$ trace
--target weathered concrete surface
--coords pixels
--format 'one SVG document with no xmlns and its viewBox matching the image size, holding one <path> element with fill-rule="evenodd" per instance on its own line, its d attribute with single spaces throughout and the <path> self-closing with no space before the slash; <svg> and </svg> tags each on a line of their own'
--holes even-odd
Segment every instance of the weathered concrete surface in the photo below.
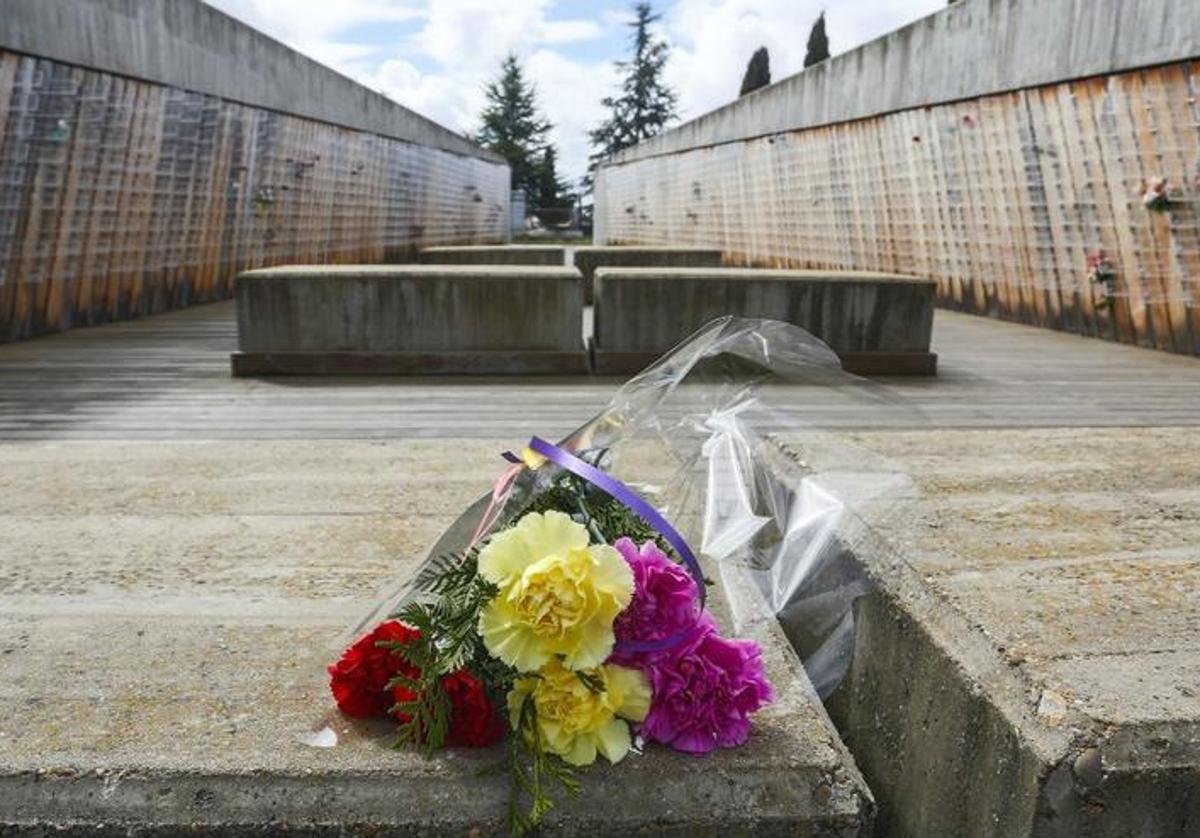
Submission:
<svg viewBox="0 0 1200 838">
<path fill-rule="evenodd" d="M 233 357 L 235 374 L 290 373 L 308 374 L 404 372 L 512 372 L 584 371 L 579 273 L 573 268 L 530 266 L 402 265 L 398 266 L 294 266 L 246 272 L 238 277 L 235 291 L 238 310 L 238 351 Z"/>
<path fill-rule="evenodd" d="M 637 371 L 711 320 L 726 315 L 773 318 L 794 323 L 821 339 L 842 357 L 848 369 L 864 374 L 934 373 L 937 357 L 930 354 L 936 282 L 915 277 L 881 273 L 713 268 L 602 268 L 595 270 L 595 360 L 597 369 L 615 372 Z M 874 359 L 874 370 L 860 366 Z"/>
<path fill-rule="evenodd" d="M 11 444 L 0 447 L 0 677 L 0 833 L 93 835 L 260 834 L 493 834 L 502 815 L 507 777 L 485 771 L 502 760 L 502 750 L 445 753 L 432 760 L 390 749 L 389 728 L 351 724 L 333 712 L 322 670 L 338 633 L 369 609 L 385 582 L 410 570 L 417 555 L 465 505 L 489 489 L 508 440 L 392 443 Z M 550 834 L 867 835 L 872 800 L 772 620 L 746 629 L 764 644 L 769 673 L 780 694 L 777 704 L 759 714 L 748 746 L 700 760 L 654 747 L 613 769 L 587 771 L 583 795 L 562 802 L 549 821 Z M 337 748 L 316 750 L 296 737 L 329 721 L 341 735 Z"/>
<path fill-rule="evenodd" d="M 858 434 L 854 439 L 910 468 L 923 494 L 912 514 L 890 520 L 878 540 L 858 553 L 880 585 L 880 592 L 859 602 L 855 654 L 851 675 L 835 696 L 830 708 L 880 804 L 879 830 L 886 835 L 1061 835 L 1065 836 L 1192 835 L 1200 830 L 1200 463 L 1193 429 L 1160 428 L 1108 430 L 985 430 Z M 799 461 L 810 456 L 805 439 L 783 439 Z"/>
<path fill-rule="evenodd" d="M 387 439 L 442 437 L 491 437 L 513 433 L 515 428 L 535 429 L 547 438 L 565 435 L 603 407 L 624 379 L 616 377 L 549 377 L 248 379 L 229 376 L 229 354 L 236 349 L 236 313 L 232 303 L 222 303 L 0 347 L 0 441 L 140 439 L 144 440 Z M 811 388 L 778 388 L 769 393 L 772 401 L 812 427 L 835 428 L 990 427 L 1106 427 L 1138 425 L 1200 426 L 1200 365 L 1191 359 L 940 310 L 935 320 L 933 348 L 940 354 L 938 378 L 901 378 L 878 382 L 879 395 L 902 400 L 918 412 L 879 409 L 879 404 Z"/>
<path fill-rule="evenodd" d="M 488 160 L 503 162 L 500 156 L 311 59 L 198 0 L 4 0 L 0 23 L 0 47 L 72 64 L 154 82 Z"/>
<path fill-rule="evenodd" d="M 565 265 L 565 248 L 560 245 L 507 245 L 503 246 L 453 246 L 424 248 L 419 254 L 419 261 L 428 264 L 512 265 L 530 265 L 561 266 Z"/>
<path fill-rule="evenodd" d="M 585 302 L 591 304 L 594 298 L 594 275 L 597 268 L 606 267 L 716 267 L 722 264 L 722 251 L 718 249 L 694 247 L 682 247 L 584 246 L 574 248 L 574 264 L 583 276 Z"/>
<path fill-rule="evenodd" d="M 907 109 L 1189 59 L 1200 55 L 1200 16 L 1188 0 L 964 0 L 857 48 L 832 58 L 623 151 L 611 159 L 620 162 L 804 128 L 854 120 Z"/>
</svg>

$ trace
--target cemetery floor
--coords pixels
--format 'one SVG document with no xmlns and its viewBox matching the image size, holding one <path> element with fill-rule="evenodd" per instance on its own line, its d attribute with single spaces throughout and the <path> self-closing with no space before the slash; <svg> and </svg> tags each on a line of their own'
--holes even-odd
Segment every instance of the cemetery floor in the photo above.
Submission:
<svg viewBox="0 0 1200 838">
<path fill-rule="evenodd" d="M 227 302 L 0 346 L 0 440 L 415 438 L 420 437 L 519 437 L 535 430 L 546 436 L 567 433 L 602 407 L 621 382 L 615 378 L 484 378 L 234 379 L 229 376 L 229 354 L 237 346 L 233 304 Z M 779 400 L 832 426 L 1030 427 L 1077 426 L 1200 425 L 1200 364 L 1195 359 L 939 310 L 935 319 L 933 349 L 940 354 L 937 378 L 893 379 L 880 386 L 889 394 L 904 398 L 921 413 L 884 411 L 805 392 Z"/>
<path fill-rule="evenodd" d="M 339 747 L 314 750 L 295 737 L 330 722 L 320 668 L 341 630 L 410 564 L 462 507 L 489 487 L 500 451 L 535 433 L 551 437 L 571 430 L 603 406 L 620 382 L 612 379 L 237 380 L 227 373 L 234 337 L 232 306 L 219 304 L 0 347 L 0 833 L 8 824 L 74 826 L 80 835 L 155 810 L 162 835 L 188 824 L 216 825 L 241 835 L 279 818 L 316 828 L 346 822 L 453 830 L 486 821 L 502 807 L 503 781 L 485 771 L 496 754 L 455 755 L 433 762 L 389 750 L 382 731 L 342 726 Z M 820 424 L 845 430 L 909 468 L 922 494 L 909 521 L 888 531 L 875 568 L 885 600 L 873 629 L 886 638 L 926 637 L 903 648 L 861 647 L 848 685 L 877 684 L 830 707 L 865 774 L 870 793 L 788 651 L 769 638 L 773 675 L 788 687 L 749 748 L 706 762 L 653 753 L 599 779 L 573 807 L 570 828 L 866 834 L 878 799 L 881 824 L 899 829 L 937 810 L 980 819 L 1071 811 L 1071 800 L 1126 813 L 1130 800 L 1197 827 L 1198 663 L 1200 361 L 940 311 L 934 329 L 942 373 L 935 379 L 885 381 L 878 386 L 915 409 L 890 411 L 786 389 L 773 394 Z M 924 729 L 945 730 L 944 751 L 903 750 L 938 745 L 910 733 L 911 682 L 878 674 L 929 675 L 926 688 L 965 689 L 967 710 L 923 717 Z M 956 733 L 960 720 L 972 731 L 990 711 L 1018 742 L 1010 759 L 1047 768 L 1017 795 L 997 778 L 1010 756 Z M 937 769 L 961 776 L 979 796 L 914 797 L 906 784 L 937 776 Z M 926 709 L 953 706 L 950 693 L 928 692 Z M 917 812 L 901 812 L 896 800 L 919 800 Z M 1166 805 L 1182 799 L 1193 814 Z"/>
</svg>

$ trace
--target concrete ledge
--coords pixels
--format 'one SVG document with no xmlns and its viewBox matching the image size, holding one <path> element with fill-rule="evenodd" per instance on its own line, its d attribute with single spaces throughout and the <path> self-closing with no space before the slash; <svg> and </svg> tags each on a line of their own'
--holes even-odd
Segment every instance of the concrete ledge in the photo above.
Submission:
<svg viewBox="0 0 1200 838">
<path fill-rule="evenodd" d="M 594 273 L 600 267 L 719 267 L 722 263 L 722 253 L 721 249 L 687 247 L 590 246 L 574 249 L 574 264 L 580 271 L 583 277 L 585 303 L 590 304 L 594 299 Z"/>
<path fill-rule="evenodd" d="M 23 445 L 0 447 L 0 500 L 11 559 L 4 573 L 22 581 L 0 590 L 0 835 L 453 836 L 501 834 L 507 783 L 503 748 L 445 751 L 430 759 L 392 748 L 392 726 L 356 723 L 333 711 L 319 651 L 374 602 L 382 580 L 411 573 L 418 555 L 459 512 L 489 490 L 510 440 L 450 439 L 350 442 Z M 738 633 L 759 641 L 778 701 L 757 714 L 747 745 L 701 759 L 654 746 L 614 767 L 598 764 L 586 772 L 580 797 L 562 796 L 544 831 L 548 835 L 809 836 L 868 838 L 873 816 L 873 800 L 773 618 L 745 622 Z M 754 607 L 734 579 L 713 590 L 714 617 L 727 625 L 731 601 L 744 613 Z M 299 734 L 327 723 L 339 733 L 338 746 L 323 750 L 300 744 Z M 69 463 L 70 481 L 45 480 Z M 48 507 L 58 510 L 54 527 L 45 524 Z"/>
<path fill-rule="evenodd" d="M 456 352 L 398 352 L 384 353 L 362 352 L 236 352 L 231 355 L 231 371 L 234 376 L 285 375 L 406 375 L 585 374 L 590 370 L 585 352 L 519 351 L 486 352 L 478 351 Z"/>
<path fill-rule="evenodd" d="M 564 246 L 544 245 L 505 245 L 503 246 L 449 246 L 424 248 L 419 255 L 419 262 L 427 264 L 515 265 L 565 266 L 565 250 Z"/>
<path fill-rule="evenodd" d="M 1200 834 L 1200 701 L 1197 697 L 1200 556 L 1196 553 L 1200 472 L 1191 429 L 1092 429 L 1082 452 L 1077 429 L 939 431 L 856 435 L 854 439 L 911 471 L 921 494 L 914 507 L 878 522 L 879 510 L 864 510 L 873 531 L 859 536 L 853 550 L 879 588 L 857 602 L 851 672 L 827 705 L 879 802 L 880 835 L 1122 836 Z M 780 440 L 791 464 L 778 469 L 799 479 L 800 463 L 819 464 L 820 451 L 806 437 L 787 435 Z"/>
<path fill-rule="evenodd" d="M 768 317 L 791 322 L 813 333 L 839 354 L 847 371 L 865 375 L 935 375 L 937 358 L 930 350 L 936 283 L 931 280 L 891 274 L 725 268 L 601 268 L 596 271 L 596 297 L 594 354 L 597 371 L 625 372 L 645 366 L 642 362 L 666 351 L 704 324 L 720 316 Z"/>
<path fill-rule="evenodd" d="M 398 266 L 297 266 L 247 272 L 238 277 L 235 293 L 238 307 L 238 355 L 233 359 L 234 374 L 249 374 L 253 369 L 310 374 L 329 372 L 539 371 L 567 363 L 583 368 L 582 313 L 578 272 L 567 267 L 465 266 L 402 265 Z M 421 363 L 434 364 L 430 370 L 421 369 Z"/>
</svg>

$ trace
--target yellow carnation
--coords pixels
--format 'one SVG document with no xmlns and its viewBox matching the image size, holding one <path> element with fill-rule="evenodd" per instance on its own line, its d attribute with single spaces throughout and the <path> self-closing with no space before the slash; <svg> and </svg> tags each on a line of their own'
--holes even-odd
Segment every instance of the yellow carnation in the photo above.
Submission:
<svg viewBox="0 0 1200 838">
<path fill-rule="evenodd" d="M 573 766 L 591 765 L 598 752 L 614 763 L 620 761 L 631 748 L 631 734 L 626 719 L 639 722 L 646 718 L 652 695 L 649 682 L 643 672 L 615 665 L 604 665 L 582 672 L 568 670 L 555 658 L 536 675 L 518 679 L 506 698 L 513 730 L 519 730 L 522 705 L 527 699 L 532 700 L 536 711 L 536 721 L 543 750 L 557 755 Z M 580 678 L 581 673 L 595 684 L 604 686 L 602 691 L 594 691 Z"/>
<path fill-rule="evenodd" d="M 479 575 L 498 586 L 499 594 L 481 610 L 478 628 L 488 652 L 522 672 L 535 672 L 559 655 L 569 670 L 599 666 L 610 654 L 614 645 L 613 620 L 630 603 L 634 584 L 632 573 L 624 558 L 610 545 L 590 545 L 587 529 L 559 511 L 526 514 L 515 526 L 494 536 L 478 555 Z"/>
</svg>

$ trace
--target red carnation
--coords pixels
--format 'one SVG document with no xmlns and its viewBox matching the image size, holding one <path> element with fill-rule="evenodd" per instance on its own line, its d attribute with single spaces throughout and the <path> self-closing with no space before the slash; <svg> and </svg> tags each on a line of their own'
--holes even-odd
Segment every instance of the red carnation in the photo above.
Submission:
<svg viewBox="0 0 1200 838">
<path fill-rule="evenodd" d="M 505 724 L 488 697 L 482 683 L 464 670 L 444 677 L 442 684 L 452 702 L 451 718 L 445 744 L 452 746 L 486 747 L 500 740 L 505 735 Z"/>
<path fill-rule="evenodd" d="M 339 708 L 349 715 L 361 718 L 385 716 L 393 703 L 393 696 L 387 689 L 388 682 L 401 673 L 414 678 L 420 673 L 403 659 L 400 654 L 385 644 L 395 643 L 406 644 L 419 637 L 418 632 L 396 621 L 390 621 L 381 624 L 346 650 L 338 662 L 328 668 L 331 690 Z"/>
</svg>

